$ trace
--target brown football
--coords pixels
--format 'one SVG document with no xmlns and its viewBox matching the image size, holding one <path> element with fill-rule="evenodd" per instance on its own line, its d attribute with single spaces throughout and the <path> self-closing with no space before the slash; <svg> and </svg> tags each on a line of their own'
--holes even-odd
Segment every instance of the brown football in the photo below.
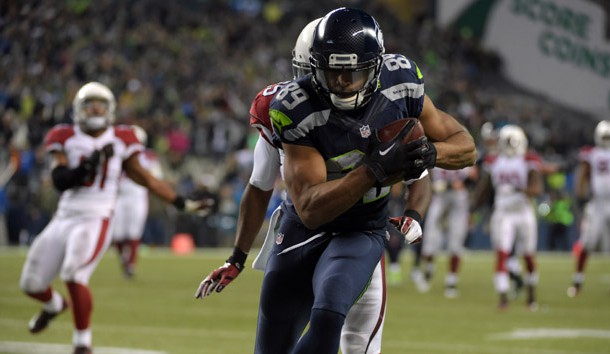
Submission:
<svg viewBox="0 0 610 354">
<path fill-rule="evenodd" d="M 411 120 L 415 123 L 410 130 L 404 137 L 402 140 L 403 144 L 413 141 L 425 135 L 423 127 L 417 118 L 403 118 L 392 122 L 379 129 L 377 133 L 379 141 L 384 142 L 390 141 L 396 137 L 406 124 L 407 125 Z"/>
<path fill-rule="evenodd" d="M 377 131 L 377 136 L 380 142 L 388 142 L 395 138 L 406 125 L 413 121 L 414 123 L 402 140 L 402 144 L 406 144 L 420 138 L 425 135 L 423 127 L 417 118 L 403 118 L 392 122 Z M 403 181 L 405 174 L 404 172 L 398 172 L 391 175 L 385 183 L 383 183 L 383 186 L 389 186 L 399 182 Z"/>
</svg>

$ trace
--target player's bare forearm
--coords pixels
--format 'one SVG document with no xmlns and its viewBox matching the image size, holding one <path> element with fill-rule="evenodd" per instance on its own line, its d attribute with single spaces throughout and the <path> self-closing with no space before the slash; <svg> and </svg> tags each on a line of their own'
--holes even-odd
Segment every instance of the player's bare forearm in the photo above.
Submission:
<svg viewBox="0 0 610 354">
<path fill-rule="evenodd" d="M 284 144 L 285 157 L 284 170 L 285 181 L 289 195 L 303 224 L 310 229 L 314 229 L 333 220 L 354 205 L 376 182 L 374 175 L 364 166 L 358 167 L 339 179 L 328 181 L 325 160 L 316 149 L 306 146 Z"/>
<path fill-rule="evenodd" d="M 407 196 L 404 210 L 415 210 L 423 217 L 426 213 L 430 203 L 432 194 L 431 189 L 431 179 L 429 174 L 424 177 L 420 179 L 413 182 L 409 187 L 409 192 Z"/>
<path fill-rule="evenodd" d="M 376 181 L 373 175 L 363 165 L 352 171 L 340 179 L 306 186 L 292 183 L 286 178 L 289 193 L 294 203 L 301 220 L 307 228 L 314 229 L 333 220 L 345 212 L 360 200 L 366 192 L 375 186 Z"/>
<path fill-rule="evenodd" d="M 154 178 L 151 174 L 150 178 L 151 177 L 145 185 L 149 191 L 163 200 L 169 203 L 173 203 L 176 200 L 177 194 L 171 186 L 167 182 Z"/>
<path fill-rule="evenodd" d="M 436 166 L 441 168 L 453 170 L 464 168 L 475 164 L 478 155 L 475 143 L 473 137 L 465 130 L 454 133 L 445 140 L 438 142 L 433 142 L 437 150 Z"/>
<path fill-rule="evenodd" d="M 586 162 L 581 162 L 578 167 L 576 177 L 576 190 L 575 190 L 577 198 L 583 200 L 587 197 L 589 188 L 590 174 L 590 164 Z"/>
<path fill-rule="evenodd" d="M 461 169 L 475 164 L 477 157 L 477 151 L 474 139 L 467 129 L 457 121 L 457 119 L 448 113 L 436 107 L 430 98 L 426 95 L 424 99 L 424 104 L 419 118 L 424 128 L 426 136 L 433 141 L 437 151 L 436 166 L 446 169 Z"/>
<path fill-rule="evenodd" d="M 240 205 L 239 215 L 236 233 L 235 246 L 244 252 L 248 253 L 261 228 L 265 218 L 267 209 L 273 190 L 264 191 L 250 184 L 248 184 L 243 195 Z"/>
<path fill-rule="evenodd" d="M 541 195 L 543 191 L 543 182 L 542 173 L 539 171 L 530 171 L 528 178 L 528 183 L 525 191 L 526 195 L 533 198 Z"/>
<path fill-rule="evenodd" d="M 124 169 L 128 177 L 137 183 L 147 188 L 152 193 L 162 199 L 170 203 L 174 202 L 177 196 L 177 195 L 171 186 L 164 181 L 156 178 L 148 171 L 141 166 L 137 159 L 137 154 L 134 154 L 124 162 Z"/>
</svg>

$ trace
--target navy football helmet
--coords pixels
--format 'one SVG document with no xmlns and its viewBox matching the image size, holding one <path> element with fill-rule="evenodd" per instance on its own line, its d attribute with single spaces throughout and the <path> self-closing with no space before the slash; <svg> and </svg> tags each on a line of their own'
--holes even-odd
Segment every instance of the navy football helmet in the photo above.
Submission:
<svg viewBox="0 0 610 354">
<path fill-rule="evenodd" d="M 383 36 L 377 21 L 371 16 L 360 10 L 348 8 L 339 8 L 325 15 L 316 28 L 311 49 L 311 54 L 310 58 L 314 81 L 319 92 L 328 98 L 337 109 L 344 110 L 351 110 L 359 108 L 367 103 L 377 88 L 384 50 Z"/>
</svg>

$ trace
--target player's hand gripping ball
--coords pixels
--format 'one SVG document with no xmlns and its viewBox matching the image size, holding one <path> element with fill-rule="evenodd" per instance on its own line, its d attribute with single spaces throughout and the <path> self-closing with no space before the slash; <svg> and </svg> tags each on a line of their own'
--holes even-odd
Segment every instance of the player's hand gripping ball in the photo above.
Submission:
<svg viewBox="0 0 610 354">
<path fill-rule="evenodd" d="M 414 118 L 402 118 L 388 124 L 382 128 L 377 130 L 375 138 L 372 141 L 372 148 L 362 161 L 372 172 L 381 186 L 388 186 L 406 179 L 418 178 L 429 165 L 423 158 L 424 154 L 429 153 L 433 153 L 436 157 L 436 151 L 431 143 L 428 142 L 424 134 L 424 130 L 418 119 Z"/>
</svg>

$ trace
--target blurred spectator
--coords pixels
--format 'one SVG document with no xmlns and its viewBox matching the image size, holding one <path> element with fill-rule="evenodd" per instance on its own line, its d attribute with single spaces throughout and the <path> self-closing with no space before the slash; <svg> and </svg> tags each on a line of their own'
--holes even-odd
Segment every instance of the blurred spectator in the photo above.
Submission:
<svg viewBox="0 0 610 354">
<path fill-rule="evenodd" d="M 7 185 L 11 179 L 18 170 L 20 166 L 20 156 L 19 151 L 13 148 L 6 149 L 8 150 L 3 150 L 0 156 L 0 166 L 2 166 L 2 172 L 0 172 L 0 244 L 4 245 L 7 243 L 12 245 L 16 244 L 13 234 L 9 236 L 7 222 L 9 206 L 9 202 L 6 190 Z M 18 237 L 16 241 L 18 242 Z"/>
<path fill-rule="evenodd" d="M 191 221 L 195 223 L 192 233 L 196 246 L 200 247 L 205 246 L 212 247 L 223 246 L 221 238 L 219 234 L 217 219 L 219 216 L 219 210 L 222 204 L 221 197 L 218 193 L 218 182 L 215 176 L 210 174 L 202 174 L 195 182 L 194 190 L 191 194 L 195 197 L 200 198 L 211 198 L 216 202 L 210 215 L 203 218 L 191 218 Z"/>
<path fill-rule="evenodd" d="M 293 45 L 292 41 L 309 18 L 314 18 L 346 3 L 334 0 L 318 3 L 311 3 L 282 0 L 271 3 L 263 1 L 202 1 L 180 0 L 171 3 L 154 0 L 130 1 L 72 1 L 68 2 L 26 0 L 0 2 L 0 150 L 8 152 L 9 142 L 22 126 L 27 127 L 26 139 L 34 153 L 40 145 L 42 138 L 52 125 L 71 122 L 71 98 L 84 81 L 97 80 L 107 83 L 119 100 L 121 124 L 139 124 L 149 133 L 150 147 L 156 150 L 174 175 L 176 185 L 193 189 L 192 180 L 203 173 L 213 174 L 220 184 L 235 178 L 233 162 L 243 161 L 242 143 L 248 134 L 248 103 L 265 83 L 278 82 L 291 75 L 289 52 Z M 590 131 L 595 123 L 593 119 L 531 93 L 519 91 L 500 76 L 501 58 L 485 50 L 466 30 L 437 28 L 434 23 L 433 6 L 422 5 L 410 14 L 401 13 L 394 2 L 369 2 L 354 0 L 347 5 L 362 8 L 383 23 L 387 51 L 404 53 L 418 62 L 424 62 L 427 92 L 441 108 L 458 117 L 478 137 L 484 120 L 496 127 L 509 123 L 522 125 L 530 136 L 530 145 L 539 151 L 566 156 L 591 140 L 582 131 Z M 37 168 L 43 163 L 35 152 L 31 173 L 19 177 L 18 191 L 33 198 L 42 193 Z"/>
<path fill-rule="evenodd" d="M 547 177 L 547 182 L 549 197 L 548 205 L 549 211 L 544 220 L 548 223 L 548 250 L 569 251 L 570 247 L 569 234 L 569 229 L 574 221 L 574 215 L 572 209 L 572 199 L 566 188 L 566 176 L 564 172 L 555 172 Z"/>
</svg>

